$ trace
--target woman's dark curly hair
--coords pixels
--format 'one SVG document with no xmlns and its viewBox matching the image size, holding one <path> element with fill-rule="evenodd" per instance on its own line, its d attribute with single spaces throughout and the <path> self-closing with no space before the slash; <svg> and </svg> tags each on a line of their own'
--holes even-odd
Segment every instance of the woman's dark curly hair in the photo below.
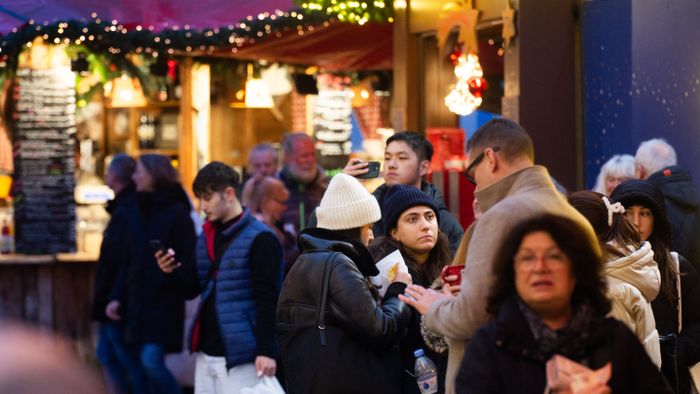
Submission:
<svg viewBox="0 0 700 394">
<path fill-rule="evenodd" d="M 576 284 L 571 301 L 572 306 L 576 306 L 583 302 L 589 303 L 597 315 L 605 316 L 610 310 L 610 303 L 606 296 L 606 286 L 604 278 L 601 274 L 602 258 L 598 248 L 590 244 L 590 240 L 584 229 L 577 223 L 564 217 L 548 214 L 524 221 L 514 227 L 504 241 L 501 250 L 494 263 L 493 274 L 495 279 L 487 303 L 487 310 L 493 317 L 497 314 L 501 306 L 508 300 L 517 294 L 515 286 L 514 259 L 525 236 L 535 232 L 544 232 L 551 236 L 563 253 L 570 259 L 572 266 L 572 274 L 576 280 Z"/>
</svg>

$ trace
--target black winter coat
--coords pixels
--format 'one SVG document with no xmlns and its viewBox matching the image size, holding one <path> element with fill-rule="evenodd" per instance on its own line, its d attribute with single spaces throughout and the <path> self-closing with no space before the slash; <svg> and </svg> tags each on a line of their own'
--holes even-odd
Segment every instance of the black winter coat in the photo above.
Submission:
<svg viewBox="0 0 700 394">
<path fill-rule="evenodd" d="M 184 265 L 193 265 L 196 240 L 194 225 L 190 216 L 191 207 L 187 195 L 179 185 L 171 190 L 153 193 L 138 193 L 139 211 L 131 217 L 128 243 L 129 265 L 123 276 L 122 292 L 122 314 L 126 324 L 125 341 L 136 344 L 153 343 L 162 345 L 170 352 L 181 352 L 183 340 L 184 299 L 176 276 L 163 273 L 159 268 L 149 241 L 159 239 L 166 247 L 174 249 L 177 259 Z"/>
<path fill-rule="evenodd" d="M 516 301 L 512 299 L 503 305 L 497 317 L 480 329 L 470 340 L 456 380 L 456 393 L 527 393 L 542 394 L 546 386 L 546 362 L 549 356 L 541 356 L 526 319 L 519 310 Z M 593 369 L 601 368 L 608 362 L 612 362 L 612 376 L 608 384 L 614 394 L 672 393 L 661 374 L 649 358 L 636 336 L 623 324 L 611 318 L 601 318 L 591 323 L 590 331 L 585 346 L 585 359 L 574 360 Z"/>
<path fill-rule="evenodd" d="M 687 258 L 700 273 L 700 198 L 688 171 L 679 166 L 670 166 L 651 175 L 648 180 L 657 186 L 663 194 L 672 232 L 670 249 L 677 252 Z"/>
<path fill-rule="evenodd" d="M 438 394 L 445 393 L 444 385 L 448 358 L 446 353 L 437 353 L 426 345 L 420 330 L 421 314 L 414 310 L 413 315 L 405 335 L 401 340 L 399 345 L 400 349 L 403 369 L 402 394 L 421 394 L 416 381 L 413 375 L 415 362 L 414 350 L 423 349 L 426 356 L 434 362 L 437 368 L 438 376 Z M 401 253 L 406 262 L 409 272 L 412 277 L 413 283 L 429 289 L 437 277 L 432 277 L 426 270 L 419 272 L 420 268 L 417 263 L 412 263 L 411 257 Z M 370 251 L 377 262 L 400 247 L 397 242 L 386 237 L 378 237 L 370 245 Z M 435 262 L 442 267 L 450 262 Z"/>
<path fill-rule="evenodd" d="M 679 393 L 690 393 L 691 382 L 688 368 L 700 361 L 700 285 L 698 281 L 698 273 L 685 258 L 679 256 L 680 263 L 682 306 L 683 332 L 677 337 L 676 348 L 678 368 Z M 660 294 L 652 303 L 652 307 L 657 329 L 660 336 L 678 333 L 678 320 L 677 303 L 674 296 L 674 303 L 671 303 L 665 295 Z M 674 285 L 674 294 L 678 293 Z"/>
<path fill-rule="evenodd" d="M 395 283 L 390 286 L 381 304 L 377 300 L 374 292 L 365 277 L 379 274 L 373 260 L 363 245 L 339 237 L 329 230 L 307 229 L 298 237 L 302 253 L 286 277 L 277 307 L 278 332 L 280 337 L 282 365 L 285 372 L 286 388 L 289 394 L 336 393 L 400 393 L 402 375 L 400 356 L 396 348 L 408 325 L 412 314 L 410 308 L 396 297 L 405 289 L 405 285 Z M 324 270 L 329 270 L 329 283 L 325 313 L 327 346 L 321 346 L 321 330 L 317 326 L 318 309 L 322 298 Z"/>
<path fill-rule="evenodd" d="M 105 314 L 106 305 L 114 298 L 115 283 L 122 267 L 127 265 L 128 259 L 126 252 L 126 240 L 129 229 L 129 218 L 138 210 L 135 187 L 130 186 L 117 193 L 114 199 L 108 202 L 106 209 L 111 218 L 103 234 L 103 239 L 100 250 L 100 255 L 97 264 L 92 307 L 92 319 L 100 321 L 110 321 Z"/>
<path fill-rule="evenodd" d="M 441 193 L 431 184 L 426 182 L 422 182 L 421 190 L 432 198 L 438 208 L 440 218 L 439 223 L 439 227 L 442 232 L 446 234 L 449 240 L 450 248 L 452 255 L 455 253 L 462 239 L 464 232 L 458 221 L 450 212 L 447 208 Z M 381 184 L 373 193 L 381 208 L 383 205 L 383 199 L 385 194 L 389 187 L 385 184 Z M 373 229 L 374 236 L 378 237 L 385 234 L 385 225 L 383 219 L 374 224 Z"/>
</svg>

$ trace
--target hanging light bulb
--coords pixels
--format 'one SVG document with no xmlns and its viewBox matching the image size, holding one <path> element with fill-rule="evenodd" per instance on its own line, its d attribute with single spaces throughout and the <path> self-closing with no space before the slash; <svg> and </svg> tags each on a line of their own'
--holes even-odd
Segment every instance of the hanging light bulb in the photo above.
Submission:
<svg viewBox="0 0 700 394">
<path fill-rule="evenodd" d="M 450 92 L 445 98 L 445 104 L 450 111 L 463 116 L 470 114 L 483 103 L 483 92 L 487 87 L 486 81 L 483 77 L 483 72 L 477 55 L 472 52 L 467 55 L 460 55 L 455 66 L 456 83 Z"/>
<path fill-rule="evenodd" d="M 137 78 L 129 78 L 126 74 L 122 74 L 120 77 L 108 82 L 105 86 L 105 96 L 110 99 L 110 105 L 115 108 L 126 107 L 142 107 L 146 105 L 146 100 L 139 82 Z"/>
<path fill-rule="evenodd" d="M 266 85 L 264 81 L 260 79 L 251 79 L 246 82 L 245 104 L 247 108 L 272 108 L 274 104 L 272 98 L 269 93 Z"/>
<path fill-rule="evenodd" d="M 266 84 L 264 80 L 252 77 L 253 65 L 249 63 L 247 72 L 248 76 L 245 87 L 245 106 L 248 108 L 272 108 L 274 105 L 273 101 Z"/>
</svg>

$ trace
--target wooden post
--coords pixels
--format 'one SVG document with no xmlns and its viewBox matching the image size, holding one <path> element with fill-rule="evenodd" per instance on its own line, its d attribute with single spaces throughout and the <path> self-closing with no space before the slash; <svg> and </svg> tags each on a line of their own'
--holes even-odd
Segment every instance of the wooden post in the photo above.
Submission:
<svg viewBox="0 0 700 394">
<path fill-rule="evenodd" d="M 580 175 L 581 149 L 576 146 L 581 143 L 581 134 L 579 107 L 581 100 L 577 101 L 576 74 L 575 29 L 576 23 L 572 2 L 557 0 L 542 0 L 537 2 L 515 1 L 514 7 L 517 11 L 517 36 L 506 53 L 504 68 L 505 87 L 502 102 L 502 115 L 517 121 L 528 131 L 534 141 L 536 162 L 546 166 L 553 177 L 569 189 L 580 188 Z"/>
<path fill-rule="evenodd" d="M 410 29 L 408 8 L 395 8 L 395 19 L 393 33 L 394 41 L 393 62 L 394 66 L 393 77 L 393 91 L 391 117 L 392 126 L 396 131 L 409 130 L 424 132 L 420 128 L 420 116 L 421 112 L 419 89 L 419 39 L 417 35 L 411 33 Z"/>
<path fill-rule="evenodd" d="M 185 58 L 180 65 L 180 80 L 182 91 L 182 95 L 180 99 L 180 129 L 178 153 L 179 161 L 179 171 L 184 189 L 192 196 L 192 183 L 197 171 L 197 149 L 196 136 L 193 130 L 194 115 L 193 111 L 192 66 L 193 62 L 191 58 Z"/>
</svg>

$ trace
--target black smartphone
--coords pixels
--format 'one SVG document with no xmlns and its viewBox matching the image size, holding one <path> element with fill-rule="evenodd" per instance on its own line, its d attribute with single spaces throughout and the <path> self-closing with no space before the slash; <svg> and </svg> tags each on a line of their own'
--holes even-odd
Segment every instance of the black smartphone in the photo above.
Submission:
<svg viewBox="0 0 700 394">
<path fill-rule="evenodd" d="M 366 179 L 375 178 L 379 176 L 379 174 L 381 163 L 377 161 L 369 161 L 368 164 L 368 171 L 367 173 L 356 176 L 356 178 L 362 179 Z"/>
<path fill-rule="evenodd" d="M 166 254 L 167 250 L 167 249 L 163 243 L 159 240 L 158 239 L 154 239 L 149 241 L 150 245 L 154 252 L 160 251 Z"/>
</svg>

